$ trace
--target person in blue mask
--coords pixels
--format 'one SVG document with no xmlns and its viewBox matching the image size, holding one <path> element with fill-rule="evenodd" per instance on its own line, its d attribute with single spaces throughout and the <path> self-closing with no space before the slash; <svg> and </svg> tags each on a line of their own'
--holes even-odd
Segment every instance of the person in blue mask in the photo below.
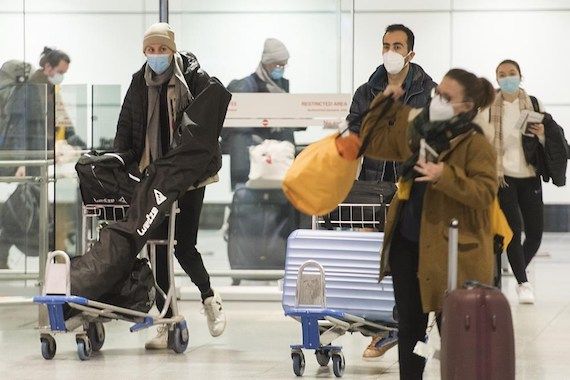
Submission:
<svg viewBox="0 0 570 380">
<path fill-rule="evenodd" d="M 529 124 L 525 131 L 520 128 L 519 119 L 523 110 L 545 112 L 539 101 L 520 87 L 522 78 L 520 66 L 515 60 L 504 60 L 497 66 L 496 77 L 499 87 L 495 101 L 490 108 L 489 125 L 485 132 L 488 138 L 495 146 L 498 158 L 497 167 L 500 187 L 498 194 L 500 205 L 514 234 L 507 250 L 508 259 L 518 284 L 517 291 L 520 304 L 534 304 L 534 290 L 527 277 L 526 268 L 540 247 L 543 231 L 543 205 L 541 180 L 538 168 L 526 161 L 527 150 L 523 142 L 525 133 L 532 140 L 536 139 L 543 147 L 545 143 L 545 129 L 543 123 Z M 522 240 L 522 231 L 526 237 Z"/>
<path fill-rule="evenodd" d="M 289 80 L 284 77 L 285 70 L 290 56 L 286 47 L 280 40 L 268 37 L 265 41 L 261 60 L 255 72 L 244 78 L 231 81 L 226 89 L 233 93 L 289 93 Z M 294 142 L 294 128 L 223 128 L 222 133 L 222 144 L 223 152 L 230 155 L 231 186 L 233 190 L 239 184 L 245 184 L 248 180 L 250 166 L 249 155 L 249 146 L 258 144 L 267 139 Z"/>
<path fill-rule="evenodd" d="M 289 93 L 289 80 L 283 77 L 290 56 L 286 47 L 280 40 L 273 38 L 267 38 L 264 43 L 264 47 L 261 60 L 255 72 L 245 78 L 231 81 L 227 89 L 232 92 L 265 93 Z"/>
<path fill-rule="evenodd" d="M 141 69 L 135 73 L 125 97 L 119 117 L 114 144 L 115 151 L 123 153 L 127 164 L 136 163 L 142 172 L 150 163 L 160 158 L 170 150 L 177 118 L 196 96 L 204 90 L 209 82 L 209 76 L 200 66 L 196 57 L 190 53 L 178 53 L 176 45 L 174 32 L 168 23 L 157 23 L 149 27 L 144 36 L 143 49 L 146 59 Z M 175 256 L 182 267 L 200 291 L 204 310 L 211 336 L 220 336 L 227 325 L 220 295 L 211 288 L 209 275 L 203 263 L 201 255 L 196 249 L 199 221 L 206 187 L 198 186 L 198 188 L 190 189 L 178 199 L 179 212 L 177 216 L 175 236 L 176 240 Z M 157 247 L 156 278 L 158 285 L 163 289 L 168 289 L 169 284 L 165 245 Z M 159 327 L 157 336 L 145 344 L 146 349 L 168 349 L 168 327 Z M 164 239 L 168 231 L 168 220 L 157 228 L 157 235 L 152 238 Z M 208 173 L 211 177 L 203 185 L 217 181 L 217 172 Z M 164 298 L 157 293 L 157 305 L 160 310 L 164 304 Z M 173 314 L 170 309 L 165 317 L 169 317 Z"/>
</svg>

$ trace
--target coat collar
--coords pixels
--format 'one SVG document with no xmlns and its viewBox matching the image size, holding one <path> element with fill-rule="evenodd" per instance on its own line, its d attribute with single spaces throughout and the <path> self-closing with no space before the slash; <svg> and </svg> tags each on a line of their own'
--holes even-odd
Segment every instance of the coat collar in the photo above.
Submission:
<svg viewBox="0 0 570 380">
<path fill-rule="evenodd" d="M 471 136 L 478 132 L 473 130 L 469 130 L 469 131 L 457 136 L 450 141 L 450 147 L 446 150 L 440 153 L 438 157 L 438 162 L 442 161 L 460 144 Z"/>
</svg>

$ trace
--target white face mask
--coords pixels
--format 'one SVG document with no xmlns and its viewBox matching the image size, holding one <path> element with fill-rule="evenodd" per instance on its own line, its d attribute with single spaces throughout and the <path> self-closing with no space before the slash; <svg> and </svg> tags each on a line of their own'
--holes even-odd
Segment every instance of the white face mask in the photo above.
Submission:
<svg viewBox="0 0 570 380">
<path fill-rule="evenodd" d="M 49 82 L 53 84 L 53 85 L 57 85 L 61 84 L 64 78 L 64 75 L 60 73 L 57 73 L 52 76 L 49 76 L 48 78 Z"/>
<path fill-rule="evenodd" d="M 441 95 L 437 95 L 432 98 L 429 108 L 429 118 L 431 122 L 442 121 L 449 120 L 455 116 L 455 112 L 451 103 L 442 99 Z"/>
<path fill-rule="evenodd" d="M 393 75 L 397 74 L 402 71 L 406 64 L 405 57 L 391 50 L 390 50 L 383 54 L 383 62 L 384 66 L 388 73 Z"/>
</svg>

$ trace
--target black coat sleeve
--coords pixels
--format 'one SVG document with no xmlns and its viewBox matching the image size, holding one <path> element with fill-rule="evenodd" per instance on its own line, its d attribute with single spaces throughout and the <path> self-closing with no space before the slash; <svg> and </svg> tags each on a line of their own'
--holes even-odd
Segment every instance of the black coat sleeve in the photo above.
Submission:
<svg viewBox="0 0 570 380">
<path fill-rule="evenodd" d="M 136 155 L 133 144 L 133 118 L 132 120 L 133 105 L 134 79 L 133 79 L 126 94 L 120 111 L 114 143 L 114 150 L 119 153 L 123 153 L 125 161 L 130 163 L 136 159 Z"/>
<path fill-rule="evenodd" d="M 367 94 L 370 91 L 366 83 L 357 89 L 353 97 L 352 103 L 346 120 L 349 125 L 349 130 L 355 133 L 359 133 L 362 121 L 362 116 L 369 106 L 369 102 Z"/>
</svg>

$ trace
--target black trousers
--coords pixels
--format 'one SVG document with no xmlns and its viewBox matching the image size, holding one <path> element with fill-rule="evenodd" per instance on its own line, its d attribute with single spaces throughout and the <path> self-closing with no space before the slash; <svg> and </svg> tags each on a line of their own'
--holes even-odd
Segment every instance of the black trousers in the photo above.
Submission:
<svg viewBox="0 0 570 380">
<path fill-rule="evenodd" d="M 396 305 L 399 317 L 398 324 L 398 343 L 400 380 L 413 380 L 422 379 L 424 369 L 426 361 L 423 357 L 414 354 L 413 350 L 418 341 L 425 341 L 428 318 L 428 314 L 424 313 L 422 307 L 418 276 L 419 246 L 417 242 L 410 241 L 401 236 L 398 228 L 396 226 L 390 249 L 389 260 L 393 281 Z"/>
<path fill-rule="evenodd" d="M 200 215 L 203 203 L 205 188 L 200 188 L 185 193 L 178 201 L 178 206 L 181 212 L 177 215 L 176 224 L 175 237 L 177 241 L 175 249 L 175 255 L 182 268 L 189 276 L 191 280 L 199 289 L 202 294 L 208 293 L 211 289 L 210 280 L 209 275 L 203 263 L 201 255 L 196 248 Z M 156 277 L 158 285 L 166 292 L 169 286 L 168 268 L 166 260 L 166 254 L 167 250 L 166 246 L 157 246 L 156 265 Z M 157 229 L 153 238 L 166 239 L 168 235 L 168 219 Z M 165 303 L 163 297 L 157 293 L 156 304 L 160 311 Z M 171 317 L 171 310 L 169 310 L 166 316 Z"/>
<path fill-rule="evenodd" d="M 513 233 L 513 238 L 507 249 L 508 259 L 516 279 L 519 284 L 527 282 L 526 268 L 540 247 L 543 231 L 543 203 L 541 182 L 540 177 L 522 178 L 504 177 L 508 186 L 500 189 L 498 195 L 501 208 L 503 211 Z M 522 243 L 522 234 L 523 230 L 525 234 L 525 239 Z"/>
</svg>

